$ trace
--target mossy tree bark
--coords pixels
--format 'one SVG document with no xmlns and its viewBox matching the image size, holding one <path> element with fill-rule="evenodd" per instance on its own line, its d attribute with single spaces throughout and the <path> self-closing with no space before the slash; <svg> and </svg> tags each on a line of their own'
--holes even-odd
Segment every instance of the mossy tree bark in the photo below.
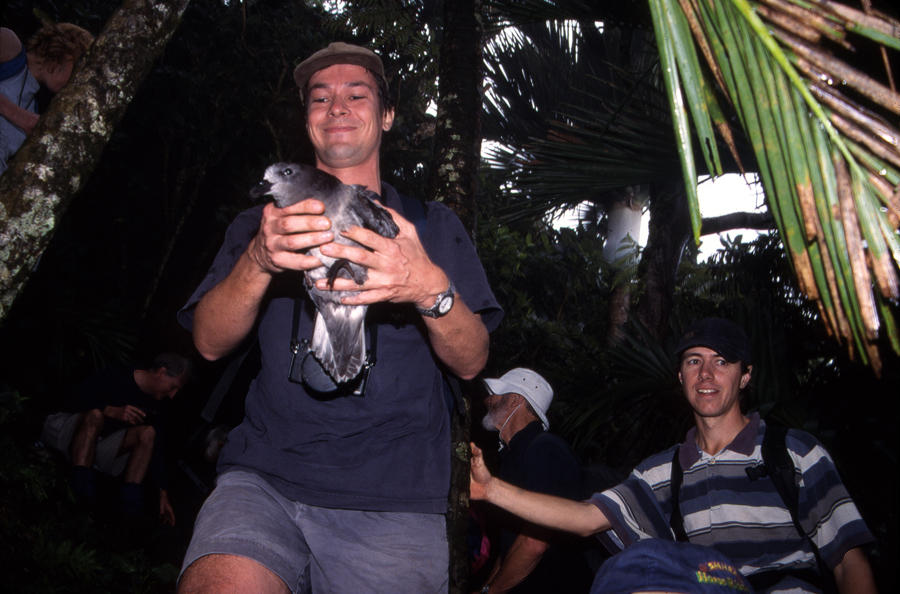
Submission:
<svg viewBox="0 0 900 594">
<path fill-rule="evenodd" d="M 434 147 L 434 162 L 430 180 L 428 196 L 447 205 L 456 212 L 471 234 L 474 230 L 476 190 L 480 160 L 482 95 L 481 88 L 483 78 L 481 8 L 481 0 L 462 0 L 445 3 L 445 23 L 440 51 L 438 101 Z"/>
<path fill-rule="evenodd" d="M 125 0 L 77 66 L 70 82 L 54 99 L 33 132 L 10 162 L 9 168 L 0 178 L 0 320 L 5 317 L 51 238 L 57 222 L 64 214 L 70 202 L 90 177 L 113 131 L 139 87 L 180 22 L 189 0 Z"/>
<path fill-rule="evenodd" d="M 443 38 L 440 51 L 439 74 L 439 92 L 433 173 L 430 180 L 428 196 L 445 204 L 455 211 L 471 234 L 474 230 L 477 176 L 480 159 L 481 130 L 482 36 L 480 0 L 461 0 L 445 3 Z M 458 399 L 452 420 L 451 485 L 447 525 L 450 550 L 450 593 L 455 594 L 468 592 L 468 557 L 466 543 L 466 531 L 468 523 L 468 506 L 470 407 L 465 396 Z"/>
</svg>

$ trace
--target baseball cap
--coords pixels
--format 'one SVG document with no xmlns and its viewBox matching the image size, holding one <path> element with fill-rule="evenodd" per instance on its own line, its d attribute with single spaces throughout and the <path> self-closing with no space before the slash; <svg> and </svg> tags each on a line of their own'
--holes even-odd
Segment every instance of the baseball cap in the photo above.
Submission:
<svg viewBox="0 0 900 594">
<path fill-rule="evenodd" d="M 326 47 L 317 51 L 300 63 L 294 70 L 294 79 L 302 95 L 311 76 L 317 71 L 336 64 L 352 64 L 361 66 L 371 71 L 374 76 L 379 77 L 386 82 L 383 65 L 380 57 L 368 48 L 342 42 L 332 42 Z"/>
<path fill-rule="evenodd" d="M 748 337 L 741 327 L 727 319 L 712 317 L 708 317 L 700 320 L 691 325 L 681 338 L 674 353 L 679 357 L 686 349 L 697 346 L 702 346 L 713 350 L 730 362 L 740 361 L 746 364 L 751 364 L 751 351 Z"/>
<path fill-rule="evenodd" d="M 643 592 L 674 592 L 688 594 L 723 594 L 748 593 L 753 591 L 745 577 L 740 573 L 732 561 L 718 551 L 709 547 L 660 539 L 645 539 L 632 545 L 604 562 L 595 577 L 590 594 L 629 594 Z"/>
<path fill-rule="evenodd" d="M 549 423 L 546 413 L 553 399 L 553 390 L 547 381 L 539 374 L 531 369 L 523 368 L 514 368 L 499 378 L 486 378 L 484 382 L 490 393 L 495 394 L 515 393 L 521 395 L 528 401 L 541 421 L 545 430 L 549 428 Z"/>
</svg>

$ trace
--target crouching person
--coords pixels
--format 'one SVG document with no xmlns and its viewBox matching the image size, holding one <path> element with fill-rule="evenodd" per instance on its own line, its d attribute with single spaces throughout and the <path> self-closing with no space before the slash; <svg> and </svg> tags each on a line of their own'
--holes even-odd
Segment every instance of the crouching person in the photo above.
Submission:
<svg viewBox="0 0 900 594">
<path fill-rule="evenodd" d="M 88 506 L 93 506 L 97 500 L 95 471 L 122 478 L 119 496 L 120 511 L 135 516 L 143 510 L 143 483 L 149 474 L 159 489 L 159 515 L 164 523 L 174 525 L 175 517 L 168 496 L 163 451 L 163 441 L 165 437 L 167 404 L 186 383 L 190 375 L 190 360 L 173 353 L 161 353 L 148 368 L 118 367 L 103 371 L 90 378 L 77 388 L 69 402 L 68 411 L 50 415 L 45 421 L 42 437 L 44 443 L 66 454 L 72 464 L 71 484 L 77 499 Z"/>
</svg>

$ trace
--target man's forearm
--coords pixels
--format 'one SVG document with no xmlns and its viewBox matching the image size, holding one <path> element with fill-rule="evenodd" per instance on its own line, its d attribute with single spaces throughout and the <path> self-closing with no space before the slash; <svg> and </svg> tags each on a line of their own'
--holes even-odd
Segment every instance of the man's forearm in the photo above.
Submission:
<svg viewBox="0 0 900 594">
<path fill-rule="evenodd" d="M 423 316 L 429 335 L 429 341 L 437 357 L 456 375 L 465 380 L 473 379 L 483 368 L 487 361 L 489 346 L 489 335 L 480 315 L 473 313 L 463 300 L 461 295 L 457 292 L 453 305 L 447 314 L 438 318 Z M 418 293 L 413 301 L 416 307 L 425 309 L 432 306 L 440 293 L 444 291 L 450 284 L 449 276 L 440 267 L 435 265 L 426 258 L 427 266 L 410 276 L 419 280 Z"/>
<path fill-rule="evenodd" d="M 248 334 L 253 327 L 260 309 L 261 304 L 272 278 L 271 274 L 264 271 L 244 252 L 229 275 L 202 297 L 195 309 L 193 327 L 194 343 L 201 355 L 208 360 L 216 360 L 232 352 Z"/>
<path fill-rule="evenodd" d="M 548 542 L 522 534 L 518 534 L 505 557 L 500 562 L 499 570 L 494 573 L 489 581 L 489 590 L 491 594 L 505 592 L 516 586 L 530 574 L 540 561 L 548 546 Z"/>
<path fill-rule="evenodd" d="M 430 342 L 438 358 L 455 374 L 463 379 L 472 379 L 482 370 L 487 360 L 489 340 L 488 332 L 481 319 L 480 315 L 473 313 L 457 294 L 453 307 L 446 316 L 436 319 L 424 317 L 428 329 Z"/>
<path fill-rule="evenodd" d="M 576 501 L 525 490 L 493 477 L 486 485 L 485 494 L 486 500 L 529 522 L 542 526 L 586 536 L 609 529 L 611 524 L 602 511 L 593 504 L 586 501 Z"/>
<path fill-rule="evenodd" d="M 4 95 L 0 94 L 0 115 L 29 135 L 37 123 L 39 118 L 37 114 L 22 108 L 15 104 Z"/>
</svg>

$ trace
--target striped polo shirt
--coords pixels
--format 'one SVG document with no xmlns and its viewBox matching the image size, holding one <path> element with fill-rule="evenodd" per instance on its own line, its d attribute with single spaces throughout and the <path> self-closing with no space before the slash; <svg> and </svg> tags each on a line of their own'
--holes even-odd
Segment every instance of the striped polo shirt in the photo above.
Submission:
<svg viewBox="0 0 900 594">
<path fill-rule="evenodd" d="M 679 451 L 679 461 L 684 471 L 680 497 L 684 526 L 690 542 L 715 548 L 734 561 L 744 575 L 770 570 L 816 568 L 816 561 L 808 541 L 800 536 L 770 476 L 750 479 L 745 469 L 762 464 L 761 448 L 766 424 L 754 413 L 745 427 L 727 447 L 715 455 L 706 454 L 696 445 L 696 427 L 689 431 Z M 825 563 L 833 569 L 849 549 L 874 540 L 844 486 L 829 454 L 813 436 L 798 430 L 788 430 L 785 442 L 799 477 L 799 516 L 802 527 L 816 544 Z M 614 551 L 646 538 L 675 539 L 669 524 L 672 503 L 670 485 L 674 447 L 650 457 L 638 465 L 627 479 L 615 487 L 594 495 L 591 500 L 610 520 L 613 528 L 600 537 Z"/>
</svg>

